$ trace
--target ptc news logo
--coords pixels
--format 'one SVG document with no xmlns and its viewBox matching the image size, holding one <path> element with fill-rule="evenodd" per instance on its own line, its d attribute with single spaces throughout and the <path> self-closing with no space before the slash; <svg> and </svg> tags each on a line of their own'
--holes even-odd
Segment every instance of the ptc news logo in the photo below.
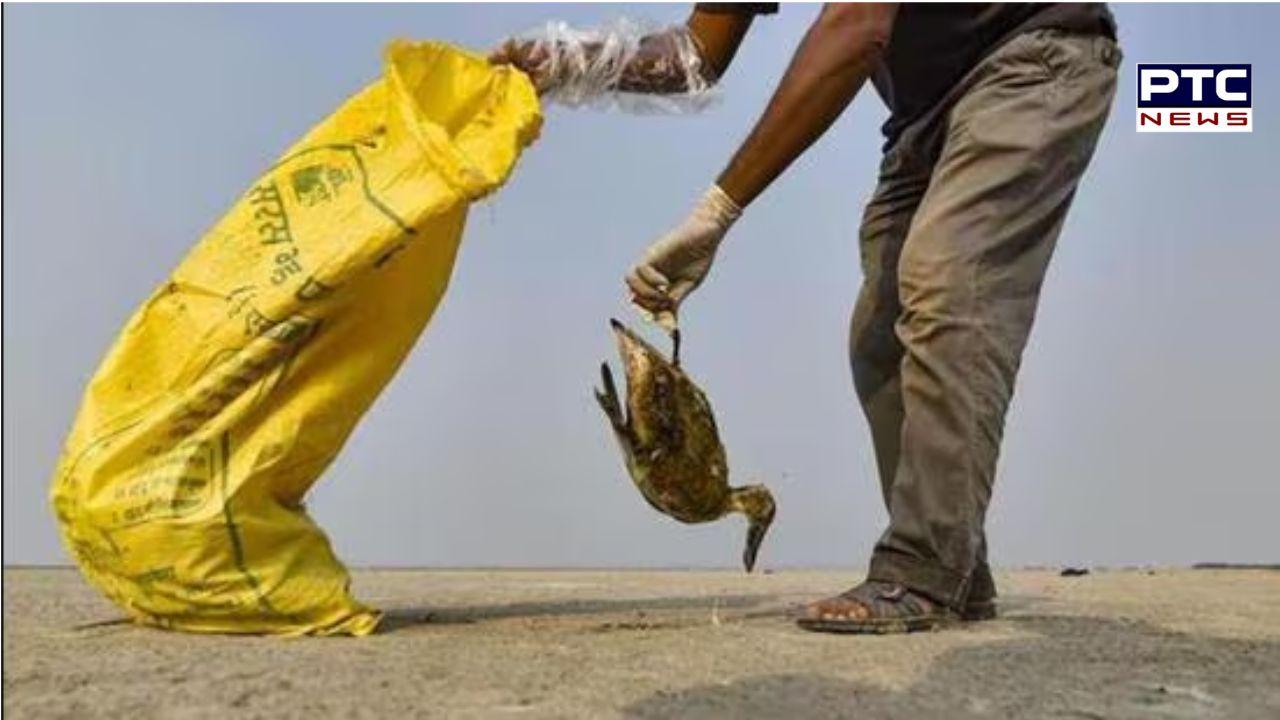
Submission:
<svg viewBox="0 0 1280 720">
<path fill-rule="evenodd" d="M 1138 64 L 1137 132 L 1253 132 L 1251 64 Z"/>
</svg>

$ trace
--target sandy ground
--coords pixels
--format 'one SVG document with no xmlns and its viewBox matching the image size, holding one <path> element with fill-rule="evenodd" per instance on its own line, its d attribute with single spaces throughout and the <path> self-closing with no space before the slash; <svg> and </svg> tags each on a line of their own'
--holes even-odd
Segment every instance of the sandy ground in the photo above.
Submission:
<svg viewBox="0 0 1280 720">
<path fill-rule="evenodd" d="M 939 631 L 896 637 L 830 636 L 799 631 L 785 616 L 789 605 L 848 587 L 855 573 L 785 571 L 748 577 L 736 572 L 358 571 L 356 593 L 390 612 L 383 632 L 365 639 L 289 639 L 186 636 L 102 621 L 120 616 L 71 570 L 5 569 L 3 707 L 6 717 L 484 717 L 763 717 L 1270 718 L 1280 717 L 1280 572 L 1264 570 L 1099 570 L 1085 577 L 1064 578 L 1049 570 L 1002 573 L 1002 619 Z"/>
</svg>

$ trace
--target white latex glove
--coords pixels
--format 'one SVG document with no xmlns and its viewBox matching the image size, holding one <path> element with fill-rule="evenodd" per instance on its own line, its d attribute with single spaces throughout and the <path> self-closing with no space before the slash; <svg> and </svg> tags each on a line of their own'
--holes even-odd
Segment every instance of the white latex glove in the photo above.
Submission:
<svg viewBox="0 0 1280 720">
<path fill-rule="evenodd" d="M 625 281 L 631 292 L 631 303 L 649 320 L 655 320 L 670 332 L 676 328 L 678 308 L 684 299 L 703 282 L 709 271 L 720 243 L 733 223 L 741 215 L 741 207 L 719 187 L 713 185 L 683 222 L 651 245 L 627 275 Z"/>
</svg>

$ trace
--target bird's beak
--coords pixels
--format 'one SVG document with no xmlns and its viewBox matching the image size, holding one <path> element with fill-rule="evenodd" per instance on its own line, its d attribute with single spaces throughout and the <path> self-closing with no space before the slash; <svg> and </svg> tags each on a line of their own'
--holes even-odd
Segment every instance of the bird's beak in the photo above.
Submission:
<svg viewBox="0 0 1280 720">
<path fill-rule="evenodd" d="M 612 329 L 619 347 L 621 351 L 625 353 L 638 339 L 636 335 L 619 320 L 610 318 L 610 325 Z"/>
<path fill-rule="evenodd" d="M 617 340 L 619 350 L 623 358 L 644 356 L 663 363 L 668 362 L 660 351 L 655 348 L 633 330 L 616 319 L 610 319 L 610 324 Z"/>
<path fill-rule="evenodd" d="M 634 337 L 634 334 L 620 321 L 615 318 L 610 318 L 610 325 L 615 334 L 622 336 L 624 335 Z"/>
<path fill-rule="evenodd" d="M 753 572 L 759 549 L 772 521 L 772 516 L 760 521 L 752 520 L 748 526 L 746 542 L 743 555 L 743 562 L 747 573 Z"/>
</svg>

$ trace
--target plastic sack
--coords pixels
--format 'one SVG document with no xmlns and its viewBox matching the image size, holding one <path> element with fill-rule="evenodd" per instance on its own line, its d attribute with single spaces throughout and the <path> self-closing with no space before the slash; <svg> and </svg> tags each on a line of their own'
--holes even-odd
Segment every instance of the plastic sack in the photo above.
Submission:
<svg viewBox="0 0 1280 720">
<path fill-rule="evenodd" d="M 139 622 L 188 632 L 366 634 L 375 630 L 380 614 L 351 598 L 348 573 L 302 505 L 305 493 L 338 452 L 354 426 L 404 359 L 446 290 L 469 204 L 501 185 L 541 125 L 538 99 L 526 75 L 442 44 L 395 42 L 386 49 L 384 76 L 346 102 L 280 158 L 206 235 L 130 320 L 90 382 L 55 475 L 51 497 L 65 543 L 89 580 Z"/>
<path fill-rule="evenodd" d="M 687 113 L 701 111 L 715 102 L 719 97 L 703 74 L 703 61 L 695 41 L 686 26 L 676 25 L 660 29 L 626 18 L 619 18 L 603 28 L 576 29 L 563 22 L 550 22 L 541 28 L 517 35 L 515 42 L 522 46 L 526 56 L 541 60 L 534 74 L 547 79 L 549 87 L 542 99 L 571 107 L 587 106 L 636 113 Z"/>
</svg>

